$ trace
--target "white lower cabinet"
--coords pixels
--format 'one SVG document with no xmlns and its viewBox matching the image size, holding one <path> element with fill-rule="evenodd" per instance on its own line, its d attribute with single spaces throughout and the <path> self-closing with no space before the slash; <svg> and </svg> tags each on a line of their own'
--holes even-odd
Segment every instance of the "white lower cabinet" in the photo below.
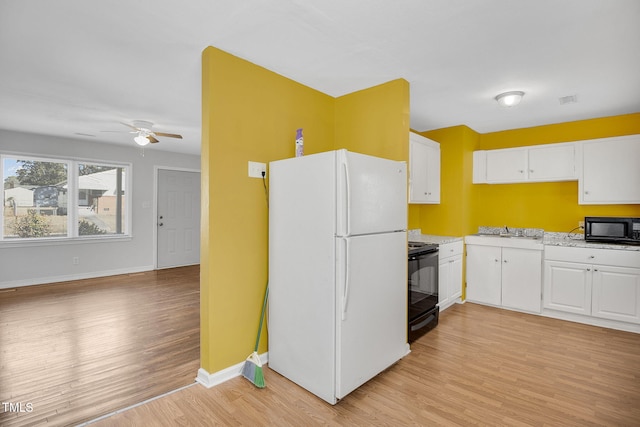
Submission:
<svg viewBox="0 0 640 427">
<path fill-rule="evenodd" d="M 463 241 L 457 241 L 439 245 L 439 292 L 438 290 L 440 311 L 444 310 L 456 302 L 462 296 L 462 263 Z"/>
<path fill-rule="evenodd" d="M 542 263 L 542 250 L 494 246 L 475 245 L 467 244 L 467 267 L 466 276 L 467 288 L 466 299 L 470 301 L 537 313 L 541 313 Z"/>
<path fill-rule="evenodd" d="M 501 257 L 501 247 L 473 245 L 466 244 L 466 300 L 468 301 L 489 304 L 498 306 L 501 305 L 501 278 L 502 274 Z"/>
<path fill-rule="evenodd" d="M 606 319 L 640 324 L 640 252 L 604 249 L 597 249 L 562 247 L 548 247 L 545 251 L 544 308 Z"/>
<path fill-rule="evenodd" d="M 542 251 L 538 250 L 507 248 L 502 248 L 502 306 L 537 313 L 541 313 L 542 269 Z"/>
<path fill-rule="evenodd" d="M 545 274 L 543 299 L 545 308 L 573 313 L 591 315 L 592 280 L 591 267 L 586 264 L 580 264 L 563 262 L 562 261 L 545 261 Z"/>
</svg>

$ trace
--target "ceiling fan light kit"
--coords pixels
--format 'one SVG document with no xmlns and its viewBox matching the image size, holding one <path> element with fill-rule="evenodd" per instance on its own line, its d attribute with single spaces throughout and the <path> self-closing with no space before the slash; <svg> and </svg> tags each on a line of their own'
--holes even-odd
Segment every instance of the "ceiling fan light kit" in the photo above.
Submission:
<svg viewBox="0 0 640 427">
<path fill-rule="evenodd" d="M 150 143 L 150 141 L 147 137 L 142 135 L 143 134 L 138 134 L 138 135 L 134 137 L 134 140 L 138 145 L 143 146 L 144 146 Z"/>
<path fill-rule="evenodd" d="M 522 91 L 508 91 L 510 92 L 505 92 L 498 95 L 495 98 L 499 105 L 503 107 L 510 107 L 517 106 L 520 102 L 525 93 Z"/>
</svg>

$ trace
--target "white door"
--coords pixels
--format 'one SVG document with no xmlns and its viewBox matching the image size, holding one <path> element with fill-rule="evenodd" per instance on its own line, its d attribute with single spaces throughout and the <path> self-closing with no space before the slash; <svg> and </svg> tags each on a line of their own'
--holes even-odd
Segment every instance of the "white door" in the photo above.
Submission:
<svg viewBox="0 0 640 427">
<path fill-rule="evenodd" d="M 337 285 L 336 312 L 337 316 L 336 397 L 343 397 L 397 361 L 408 353 L 407 334 L 407 272 L 406 233 L 386 233 L 388 234 L 362 236 L 351 238 L 337 239 L 338 259 L 342 261 L 337 270 Z"/>
<path fill-rule="evenodd" d="M 157 265 L 158 269 L 197 264 L 200 262 L 200 173 L 171 170 L 158 170 L 157 241 Z"/>
<path fill-rule="evenodd" d="M 337 201 L 338 236 L 344 236 L 406 230 L 407 226 L 407 186 L 406 163 L 339 150 L 337 160 L 338 188 Z"/>
</svg>

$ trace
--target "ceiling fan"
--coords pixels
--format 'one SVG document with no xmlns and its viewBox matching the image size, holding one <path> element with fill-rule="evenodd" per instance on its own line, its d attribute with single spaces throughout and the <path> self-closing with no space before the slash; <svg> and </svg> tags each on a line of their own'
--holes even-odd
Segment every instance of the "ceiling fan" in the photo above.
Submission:
<svg viewBox="0 0 640 427">
<path fill-rule="evenodd" d="M 122 122 L 120 123 L 132 129 L 129 133 L 138 134 L 134 137 L 134 141 L 140 146 L 144 146 L 150 143 L 158 143 L 159 141 L 156 137 L 165 137 L 182 139 L 182 135 L 176 134 L 152 131 L 153 122 L 141 120 L 135 120 L 130 124 Z"/>
</svg>

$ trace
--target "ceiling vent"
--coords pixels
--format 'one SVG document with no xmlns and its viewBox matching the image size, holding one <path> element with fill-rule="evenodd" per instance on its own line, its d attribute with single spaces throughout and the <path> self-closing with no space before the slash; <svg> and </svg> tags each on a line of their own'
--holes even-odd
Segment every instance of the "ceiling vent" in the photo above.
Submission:
<svg viewBox="0 0 640 427">
<path fill-rule="evenodd" d="M 559 98 L 559 102 L 561 106 L 562 105 L 568 104 L 577 103 L 577 95 L 573 94 L 575 95 L 570 95 L 562 97 Z"/>
</svg>

